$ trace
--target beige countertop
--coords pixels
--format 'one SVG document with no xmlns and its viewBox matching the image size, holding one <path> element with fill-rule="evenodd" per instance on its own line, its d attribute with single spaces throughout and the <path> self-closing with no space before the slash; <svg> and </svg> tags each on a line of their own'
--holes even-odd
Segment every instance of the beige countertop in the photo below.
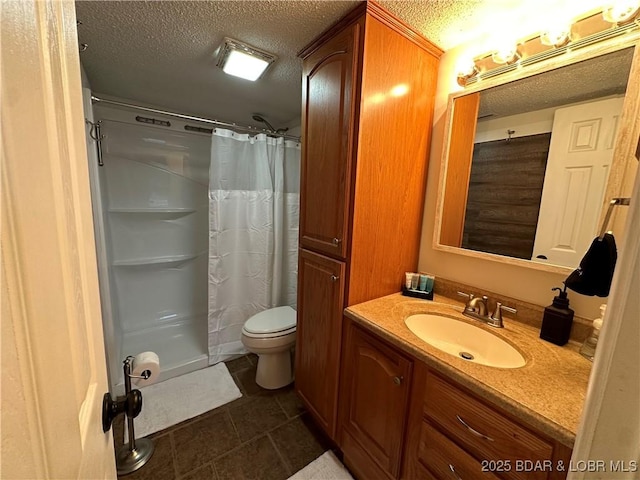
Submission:
<svg viewBox="0 0 640 480">
<path fill-rule="evenodd" d="M 480 396 L 509 412 L 535 428 L 569 447 L 573 446 L 586 394 L 588 380 L 592 364 L 578 353 L 578 345 L 571 343 L 561 347 L 540 339 L 538 329 L 516 321 L 508 316 L 504 316 L 504 329 L 495 329 L 462 315 L 463 304 L 437 294 L 432 302 L 404 296 L 398 293 L 349 307 L 345 311 L 345 315 L 364 327 L 422 361 L 435 370 L 447 375 Z M 468 322 L 499 336 L 518 349 L 528 362 L 524 367 L 512 369 L 490 367 L 470 362 L 441 351 L 422 340 L 410 331 L 403 321 L 407 316 L 419 313 L 436 313 Z"/>
</svg>

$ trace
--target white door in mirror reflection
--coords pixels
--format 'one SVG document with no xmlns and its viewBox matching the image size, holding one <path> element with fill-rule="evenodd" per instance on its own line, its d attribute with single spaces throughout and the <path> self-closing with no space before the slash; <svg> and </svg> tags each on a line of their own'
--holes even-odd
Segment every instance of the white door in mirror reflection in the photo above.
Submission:
<svg viewBox="0 0 640 480">
<path fill-rule="evenodd" d="M 577 266 L 593 239 L 597 234 L 598 222 L 613 155 L 613 151 L 619 118 L 624 98 L 618 97 L 562 108 L 555 110 L 553 126 L 532 260 L 545 263 L 573 267 Z"/>
</svg>

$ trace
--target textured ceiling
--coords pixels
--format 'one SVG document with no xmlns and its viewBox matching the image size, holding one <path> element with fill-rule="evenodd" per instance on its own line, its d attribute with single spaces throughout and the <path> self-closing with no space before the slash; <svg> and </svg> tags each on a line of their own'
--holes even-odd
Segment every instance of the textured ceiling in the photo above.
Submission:
<svg viewBox="0 0 640 480">
<path fill-rule="evenodd" d="M 77 17 L 83 23 L 78 27 L 79 41 L 89 46 L 80 56 L 94 92 L 193 115 L 263 127 L 251 118 L 252 114 L 261 114 L 276 128 L 299 123 L 301 103 L 301 62 L 296 56 L 297 52 L 357 4 L 357 0 L 270 0 L 248 1 L 221 0 L 195 1 L 109 1 L 76 1 Z M 574 0 L 380 0 L 379 3 L 445 50 L 485 34 L 499 24 L 501 33 L 516 24 L 525 34 L 535 30 L 531 23 L 523 23 L 537 16 L 547 17 L 551 7 Z M 226 35 L 278 55 L 278 59 L 259 81 L 251 82 L 227 75 L 215 66 L 217 49 Z M 581 0 L 581 5 L 595 2 L 600 0 Z"/>
<path fill-rule="evenodd" d="M 633 54 L 633 48 L 628 48 L 594 59 L 588 60 L 482 91 L 480 99 L 479 118 L 494 118 L 590 100 L 616 94 L 623 94 L 626 90 Z"/>
<path fill-rule="evenodd" d="M 301 62 L 295 55 L 301 48 L 353 7 L 357 1 L 307 1 L 303 2 L 262 0 L 258 1 L 80 1 L 76 4 L 77 17 L 83 23 L 78 27 L 80 43 L 88 43 L 88 49 L 81 54 L 81 61 L 87 73 L 93 91 L 181 112 L 229 121 L 262 126 L 251 119 L 253 113 L 263 114 L 276 129 L 300 118 L 301 102 Z M 251 82 L 227 75 L 216 67 L 216 51 L 227 35 L 277 55 L 278 59 L 261 80 Z"/>
</svg>

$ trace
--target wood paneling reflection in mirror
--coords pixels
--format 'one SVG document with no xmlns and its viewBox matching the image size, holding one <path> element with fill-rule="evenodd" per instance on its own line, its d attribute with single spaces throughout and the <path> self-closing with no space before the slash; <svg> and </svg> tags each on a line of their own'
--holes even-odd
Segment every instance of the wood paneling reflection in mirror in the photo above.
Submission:
<svg viewBox="0 0 640 480">
<path fill-rule="evenodd" d="M 464 248 L 529 260 L 532 256 L 551 134 L 548 133 L 479 143 L 474 146 L 461 247 Z M 517 159 L 517 168 L 514 168 L 513 159 Z"/>
</svg>

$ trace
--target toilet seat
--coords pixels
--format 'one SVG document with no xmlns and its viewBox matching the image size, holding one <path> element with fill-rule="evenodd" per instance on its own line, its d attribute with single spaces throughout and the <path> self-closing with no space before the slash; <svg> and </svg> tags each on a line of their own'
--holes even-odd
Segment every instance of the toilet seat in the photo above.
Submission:
<svg viewBox="0 0 640 480">
<path fill-rule="evenodd" d="M 242 330 L 242 334 L 247 337 L 252 338 L 256 338 L 263 339 L 280 337 L 296 333 L 296 329 L 295 325 L 294 327 L 281 331 L 277 332 L 261 333 L 255 333 L 247 331 L 244 327 Z"/>
<path fill-rule="evenodd" d="M 296 327 L 296 311 L 289 306 L 283 306 L 265 310 L 249 318 L 243 326 L 242 333 L 247 336 L 253 338 L 269 338 L 278 337 L 295 333 Z"/>
</svg>

